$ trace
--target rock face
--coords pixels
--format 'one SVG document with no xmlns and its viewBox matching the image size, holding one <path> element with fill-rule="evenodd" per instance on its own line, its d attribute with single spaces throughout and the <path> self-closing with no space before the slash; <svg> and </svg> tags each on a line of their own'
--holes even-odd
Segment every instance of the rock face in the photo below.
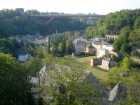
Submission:
<svg viewBox="0 0 140 105">
<path fill-rule="evenodd" d="M 127 89 L 126 86 L 122 85 L 124 84 L 118 83 L 114 86 L 114 87 L 109 93 L 108 102 L 109 100 L 110 105 L 113 105 L 110 103 L 115 103 L 119 101 L 124 100 L 126 97 L 126 93 Z"/>
<path fill-rule="evenodd" d="M 110 91 L 108 100 L 111 102 L 114 101 L 117 96 L 119 89 L 119 82 L 116 86 L 115 84 L 115 87 Z"/>
</svg>

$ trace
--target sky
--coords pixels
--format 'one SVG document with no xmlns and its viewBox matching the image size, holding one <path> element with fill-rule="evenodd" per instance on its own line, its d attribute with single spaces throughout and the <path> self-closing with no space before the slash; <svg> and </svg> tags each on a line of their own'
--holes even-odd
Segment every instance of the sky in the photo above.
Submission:
<svg viewBox="0 0 140 105">
<path fill-rule="evenodd" d="M 76 14 L 77 13 L 84 13 L 86 14 L 91 13 L 102 14 L 106 14 L 112 12 L 118 11 L 124 9 L 136 9 L 140 8 L 140 0 L 0 0 L 0 9 L 10 9 L 21 8 L 25 8 L 25 10 L 34 9 L 36 9 L 43 12 L 60 12 Z"/>
</svg>

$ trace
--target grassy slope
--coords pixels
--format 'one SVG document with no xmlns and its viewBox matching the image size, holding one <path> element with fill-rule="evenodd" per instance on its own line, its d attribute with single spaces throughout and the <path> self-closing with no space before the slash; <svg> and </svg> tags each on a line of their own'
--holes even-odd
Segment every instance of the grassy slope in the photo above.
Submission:
<svg viewBox="0 0 140 105">
<path fill-rule="evenodd" d="M 101 83 L 103 84 L 107 84 L 108 82 L 108 72 L 102 70 L 98 68 L 94 68 L 90 66 L 90 61 L 92 57 L 93 59 L 93 56 L 88 56 L 90 57 L 76 57 L 76 60 L 82 63 L 87 69 L 92 71 L 93 75 L 96 76 L 97 79 L 100 80 Z"/>
<path fill-rule="evenodd" d="M 77 70 L 78 69 L 87 71 L 85 70 L 88 70 L 92 72 L 95 77 L 96 75 L 96 77 L 103 85 L 107 85 L 108 83 L 109 73 L 98 68 L 94 68 L 90 66 L 90 59 L 94 57 L 93 56 L 85 57 L 79 57 L 71 58 L 71 56 L 68 56 L 64 57 L 59 57 L 55 59 L 55 63 L 62 65 L 65 65 L 71 67 L 72 70 Z"/>
</svg>

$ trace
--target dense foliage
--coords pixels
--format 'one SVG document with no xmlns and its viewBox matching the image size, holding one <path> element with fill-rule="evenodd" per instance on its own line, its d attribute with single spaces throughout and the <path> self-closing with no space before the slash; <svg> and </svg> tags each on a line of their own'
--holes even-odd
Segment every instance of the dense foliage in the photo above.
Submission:
<svg viewBox="0 0 140 105">
<path fill-rule="evenodd" d="M 14 40 L 12 40 L 4 38 L 0 38 L 0 52 L 8 53 L 13 54 L 15 53 L 16 49 L 16 41 Z"/>
<path fill-rule="evenodd" d="M 18 57 L 19 54 L 28 53 L 30 53 L 32 56 L 35 52 L 34 53 L 35 45 L 31 43 L 24 40 L 25 41 L 18 41 L 14 38 L 10 39 L 11 38 L 0 38 L 0 52 L 8 54 L 10 54 L 15 57 Z"/>
<path fill-rule="evenodd" d="M 18 64 L 14 58 L 9 55 L 1 53 L 0 54 L 0 85 L 1 83 L 0 88 L 0 105 L 33 105 L 32 96 L 31 98 L 30 89 L 30 85 L 28 81 L 27 80 L 27 76 L 25 72 L 26 71 L 22 65 Z"/>
<path fill-rule="evenodd" d="M 109 14 L 102 20 L 100 20 L 97 24 L 98 29 L 102 34 L 115 33 L 120 33 L 120 32 L 123 27 L 127 27 L 126 26 L 131 28 L 132 29 L 136 27 L 139 27 L 139 23 L 138 23 L 140 16 L 139 18 L 140 14 L 140 10 L 139 9 L 137 10 L 122 10 L 122 11 Z"/>
</svg>

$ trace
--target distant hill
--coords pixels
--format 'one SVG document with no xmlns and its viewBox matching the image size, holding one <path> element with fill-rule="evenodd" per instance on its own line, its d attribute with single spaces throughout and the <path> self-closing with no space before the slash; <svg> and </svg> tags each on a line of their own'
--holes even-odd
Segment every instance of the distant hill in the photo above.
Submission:
<svg viewBox="0 0 140 105">
<path fill-rule="evenodd" d="M 97 25 L 98 31 L 101 31 L 99 32 L 103 34 L 110 33 L 120 33 L 121 29 L 125 27 L 130 27 L 130 29 L 132 29 L 140 27 L 140 9 L 135 9 L 137 10 L 122 10 L 117 12 L 111 13 L 105 16 L 105 18 L 104 18 L 99 21 L 98 21 Z"/>
<path fill-rule="evenodd" d="M 99 18 L 103 16 L 97 15 L 84 15 L 78 14 L 78 15 L 53 13 L 43 13 L 33 10 L 24 12 L 24 10 L 23 9 L 9 10 L 5 9 L 0 11 L 0 35 L 10 36 L 12 35 L 16 35 L 37 34 L 46 35 L 57 32 L 72 31 L 78 30 L 82 30 L 86 27 L 92 24 L 93 26 Z"/>
</svg>

